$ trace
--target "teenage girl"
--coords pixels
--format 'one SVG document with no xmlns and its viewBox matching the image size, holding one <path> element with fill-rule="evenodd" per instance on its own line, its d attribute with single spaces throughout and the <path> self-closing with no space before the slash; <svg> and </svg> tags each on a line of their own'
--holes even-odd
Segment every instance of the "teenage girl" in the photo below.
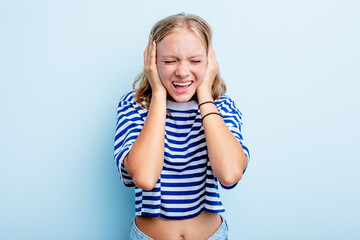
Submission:
<svg viewBox="0 0 360 240">
<path fill-rule="evenodd" d="M 225 84 L 219 74 L 215 53 L 212 47 L 212 33 L 209 25 L 200 17 L 193 15 L 178 14 L 158 21 L 151 31 L 149 42 L 144 52 L 144 70 L 134 82 L 134 91 L 123 96 L 117 109 L 118 115 L 115 142 L 115 158 L 125 186 L 135 187 L 135 216 L 130 231 L 130 239 L 174 240 L 227 239 L 228 228 L 225 219 L 219 214 L 225 211 L 218 192 L 218 184 L 227 189 L 233 188 L 241 178 L 247 166 L 249 154 L 248 149 L 244 144 L 241 132 L 242 124 L 242 117 L 233 100 L 224 95 L 226 89 Z"/>
</svg>

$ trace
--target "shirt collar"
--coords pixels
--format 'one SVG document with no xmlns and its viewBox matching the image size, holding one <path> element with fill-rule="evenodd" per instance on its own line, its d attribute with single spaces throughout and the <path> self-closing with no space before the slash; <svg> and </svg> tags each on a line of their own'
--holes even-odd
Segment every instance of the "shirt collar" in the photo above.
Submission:
<svg viewBox="0 0 360 240">
<path fill-rule="evenodd" d="M 167 100 L 167 109 L 170 110 L 186 111 L 189 110 L 197 110 L 198 108 L 198 102 L 196 100 L 192 100 L 187 102 L 177 102 L 169 100 Z"/>
</svg>

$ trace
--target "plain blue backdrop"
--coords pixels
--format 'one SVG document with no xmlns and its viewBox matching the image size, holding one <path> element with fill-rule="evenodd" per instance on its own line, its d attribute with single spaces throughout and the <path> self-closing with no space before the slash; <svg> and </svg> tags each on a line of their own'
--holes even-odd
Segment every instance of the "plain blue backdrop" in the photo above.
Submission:
<svg viewBox="0 0 360 240">
<path fill-rule="evenodd" d="M 113 159 L 113 142 L 116 120 L 116 107 L 120 97 L 131 89 L 132 82 L 143 66 L 143 54 L 151 27 L 157 20 L 179 12 L 198 14 L 209 22 L 214 32 L 214 45 L 222 75 L 228 86 L 228 94 L 235 100 L 243 114 L 244 129 L 243 134 L 251 153 L 251 160 L 245 176 L 234 190 L 221 192 L 230 229 L 230 239 L 260 240 L 265 239 L 287 240 L 292 239 L 360 239 L 360 187 L 359 100 L 360 32 L 359 2 L 354 0 L 242 1 L 172 1 L 61 0 L 6 1 L 0 0 L 0 140 L 0 239 L 8 240 L 127 239 L 129 226 L 134 214 L 134 192 L 121 184 Z"/>
</svg>

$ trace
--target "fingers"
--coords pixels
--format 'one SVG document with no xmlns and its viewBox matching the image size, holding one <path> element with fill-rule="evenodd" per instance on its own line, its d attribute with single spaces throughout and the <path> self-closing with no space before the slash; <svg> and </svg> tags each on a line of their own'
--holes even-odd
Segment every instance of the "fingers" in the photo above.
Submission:
<svg viewBox="0 0 360 240">
<path fill-rule="evenodd" d="M 215 78 L 218 71 L 218 66 L 214 49 L 213 49 L 212 45 L 210 45 L 208 50 L 207 61 L 207 68 L 205 73 L 204 78 L 202 82 L 198 88 L 198 94 L 201 92 L 207 92 L 207 94 L 211 94 L 212 90 L 212 86 Z"/>
<path fill-rule="evenodd" d="M 214 48 L 213 48 L 211 44 L 209 47 L 208 54 L 208 68 L 210 68 L 209 70 L 218 72 L 218 64 L 216 58 L 216 56 Z"/>
<path fill-rule="evenodd" d="M 147 46 L 144 52 L 144 70 L 146 71 L 148 69 L 149 63 L 150 48 L 151 48 L 152 37 L 150 34 L 149 39 L 149 41 Z"/>
<path fill-rule="evenodd" d="M 156 69 L 156 43 L 155 40 L 153 40 L 151 45 L 150 54 L 150 63 L 151 67 L 154 67 L 155 69 L 151 69 L 154 70 Z"/>
<path fill-rule="evenodd" d="M 156 71 L 156 43 L 153 39 L 151 35 L 150 35 L 148 44 L 144 52 L 144 68 L 145 72 Z"/>
<path fill-rule="evenodd" d="M 166 93 L 166 90 L 163 85 L 159 77 L 156 61 L 156 48 L 157 50 L 156 42 L 154 41 L 152 36 L 150 35 L 149 41 L 147 46 L 144 52 L 144 72 L 150 85 L 153 92 L 157 92 Z"/>
</svg>

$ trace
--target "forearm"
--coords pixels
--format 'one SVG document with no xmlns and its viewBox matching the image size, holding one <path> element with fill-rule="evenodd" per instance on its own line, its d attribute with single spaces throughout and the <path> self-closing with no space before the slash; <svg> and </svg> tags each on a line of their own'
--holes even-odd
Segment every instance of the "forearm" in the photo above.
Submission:
<svg viewBox="0 0 360 240">
<path fill-rule="evenodd" d="M 243 150 L 241 145 L 225 124 L 222 118 L 217 115 L 213 114 L 205 117 L 203 123 L 207 145 L 210 163 L 215 175 L 223 185 L 229 186 L 234 184 L 240 180 L 243 172 L 247 164 L 247 158 Z M 208 113 L 213 112 L 219 113 L 217 108 L 214 104 L 205 104 L 200 107 L 200 112 L 202 117 Z M 210 93 L 198 92 L 198 99 L 200 103 L 213 100 Z"/>
<path fill-rule="evenodd" d="M 142 130 L 133 145 L 128 155 L 124 161 L 125 168 L 132 177 L 135 184 L 139 187 L 146 190 L 151 190 L 160 176 L 163 165 L 164 157 L 165 126 L 166 114 L 166 91 L 165 93 L 153 94 L 152 97 L 146 121 Z"/>
</svg>

